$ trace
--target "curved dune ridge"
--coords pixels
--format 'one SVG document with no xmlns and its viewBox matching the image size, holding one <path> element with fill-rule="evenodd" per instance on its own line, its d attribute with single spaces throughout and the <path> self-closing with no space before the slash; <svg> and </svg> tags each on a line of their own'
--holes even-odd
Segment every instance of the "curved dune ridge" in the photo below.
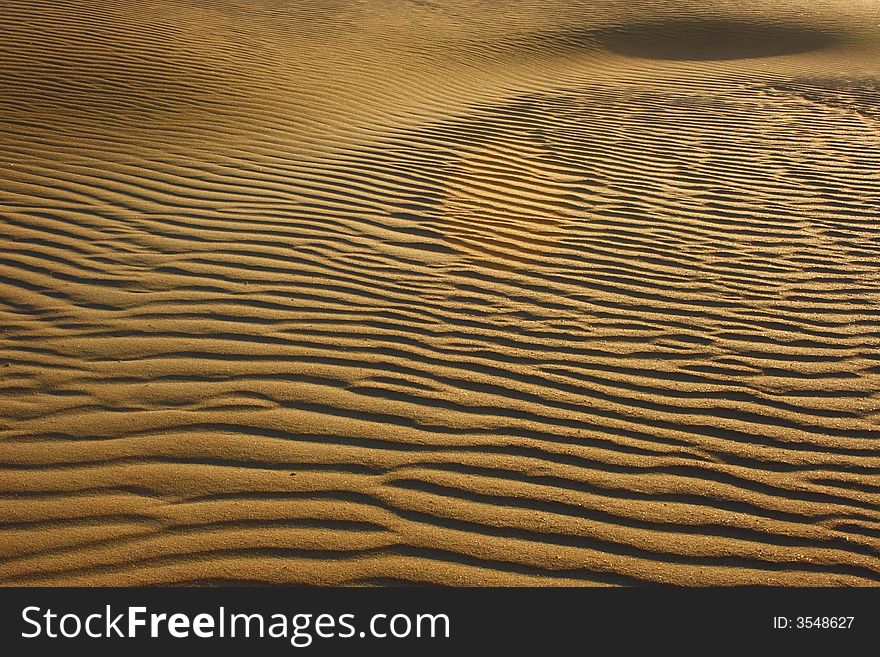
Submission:
<svg viewBox="0 0 880 657">
<path fill-rule="evenodd" d="M 880 75 L 880 8 L 862 0 L 764 2 L 546 1 L 274 0 L 17 0 L 0 13 L 0 583 L 106 585 L 243 583 L 545 585 L 685 584 L 877 585 L 880 580 Z"/>
</svg>

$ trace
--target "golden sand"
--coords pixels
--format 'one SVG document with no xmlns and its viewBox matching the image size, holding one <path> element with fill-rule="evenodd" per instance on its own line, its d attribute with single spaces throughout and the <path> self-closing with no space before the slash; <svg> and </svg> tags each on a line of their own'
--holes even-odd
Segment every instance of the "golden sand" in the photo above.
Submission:
<svg viewBox="0 0 880 657">
<path fill-rule="evenodd" d="M 873 1 L 463 0 L 14 0 L 0 8 L 0 581 L 33 585 L 258 582 L 341 584 L 684 584 L 877 585 L 880 573 L 880 6 Z"/>
</svg>

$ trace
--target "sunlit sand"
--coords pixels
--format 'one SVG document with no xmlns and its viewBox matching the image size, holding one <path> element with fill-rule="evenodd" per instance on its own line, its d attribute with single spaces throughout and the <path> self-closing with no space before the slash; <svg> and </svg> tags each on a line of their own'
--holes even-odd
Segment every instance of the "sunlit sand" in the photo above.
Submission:
<svg viewBox="0 0 880 657">
<path fill-rule="evenodd" d="M 880 4 L 861 0 L 687 1 L 263 0 L 15 0 L 0 10 L 0 578 L 3 584 L 102 585 L 253 583 L 507 585 L 755 584 L 877 585 L 880 569 Z"/>
</svg>

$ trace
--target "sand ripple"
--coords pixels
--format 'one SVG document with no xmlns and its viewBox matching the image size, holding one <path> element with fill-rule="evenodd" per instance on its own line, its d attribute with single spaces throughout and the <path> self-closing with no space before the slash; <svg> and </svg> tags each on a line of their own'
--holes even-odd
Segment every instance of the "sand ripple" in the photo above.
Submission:
<svg viewBox="0 0 880 657">
<path fill-rule="evenodd" d="M 880 577 L 880 178 L 878 10 L 865 2 L 720 2 L 710 14 L 701 2 L 572 2 L 394 1 L 155 0 L 148 2 L 16 0 L 0 12 L 0 581 L 8 584 L 117 584 L 242 582 L 506 584 L 878 584 Z"/>
</svg>

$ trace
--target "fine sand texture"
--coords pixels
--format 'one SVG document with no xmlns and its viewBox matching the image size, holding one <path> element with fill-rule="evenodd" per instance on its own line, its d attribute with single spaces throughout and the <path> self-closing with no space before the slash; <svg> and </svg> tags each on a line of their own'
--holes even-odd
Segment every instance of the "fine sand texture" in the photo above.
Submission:
<svg viewBox="0 0 880 657">
<path fill-rule="evenodd" d="M 860 0 L 0 0 L 0 585 L 109 585 L 254 583 L 502 585 L 879 585 L 880 565 L 880 3 Z"/>
</svg>

